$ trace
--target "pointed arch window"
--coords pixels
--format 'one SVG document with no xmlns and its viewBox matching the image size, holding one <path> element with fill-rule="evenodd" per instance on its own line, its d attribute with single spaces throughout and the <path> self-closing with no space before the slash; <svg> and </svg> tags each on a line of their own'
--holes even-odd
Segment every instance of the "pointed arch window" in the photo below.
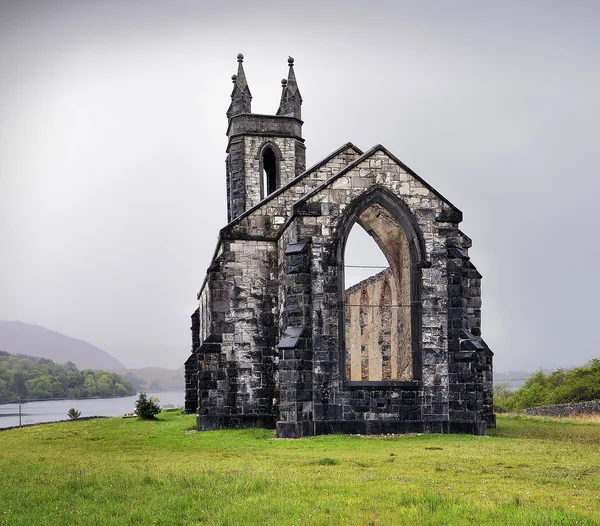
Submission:
<svg viewBox="0 0 600 526">
<path fill-rule="evenodd" d="M 342 223 L 339 233 L 338 263 L 341 273 L 339 284 L 340 295 L 344 302 L 344 316 L 340 316 L 341 368 L 347 382 L 358 385 L 367 382 L 410 382 L 420 378 L 420 349 L 421 319 L 419 307 L 420 301 L 420 263 L 424 252 L 422 239 L 419 235 L 418 227 L 403 204 L 386 192 L 380 190 L 362 198 L 352 206 Z M 370 239 L 373 246 L 366 249 L 363 240 L 360 246 L 350 248 L 351 259 L 346 261 L 347 242 L 355 227 Z M 357 283 L 355 271 L 359 268 L 366 273 Z M 354 261 L 364 254 L 368 261 Z"/>
<path fill-rule="evenodd" d="M 278 156 L 272 144 L 268 144 L 262 149 L 260 158 L 261 178 L 261 196 L 263 199 L 275 191 L 280 186 L 279 161 Z"/>
</svg>

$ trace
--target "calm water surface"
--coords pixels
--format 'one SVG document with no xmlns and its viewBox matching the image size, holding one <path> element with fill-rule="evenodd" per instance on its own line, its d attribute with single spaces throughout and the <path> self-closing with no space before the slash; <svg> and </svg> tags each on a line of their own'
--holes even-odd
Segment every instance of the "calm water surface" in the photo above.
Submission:
<svg viewBox="0 0 600 526">
<path fill-rule="evenodd" d="M 55 400 L 35 402 L 22 402 L 21 407 L 21 421 L 22 425 L 44 422 L 51 422 L 68 419 L 67 412 L 71 407 L 81 411 L 81 417 L 98 416 L 122 416 L 126 413 L 133 412 L 138 395 L 134 396 L 104 399 L 68 400 Z M 19 426 L 19 404 L 1 404 L 0 409 L 0 428 Z M 160 406 L 171 404 L 178 406 L 184 406 L 185 391 L 163 391 L 161 392 L 148 392 L 148 396 L 158 397 Z"/>
</svg>

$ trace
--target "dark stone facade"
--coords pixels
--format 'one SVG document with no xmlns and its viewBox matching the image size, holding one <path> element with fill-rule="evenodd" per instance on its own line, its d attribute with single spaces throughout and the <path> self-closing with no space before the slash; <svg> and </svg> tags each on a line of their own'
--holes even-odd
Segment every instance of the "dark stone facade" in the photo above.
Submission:
<svg viewBox="0 0 600 526">
<path fill-rule="evenodd" d="M 251 97 L 240 57 L 228 115 L 227 182 L 228 224 L 221 230 L 217 248 L 198 296 L 199 307 L 192 317 L 192 354 L 186 362 L 186 412 L 197 414 L 198 430 L 255 426 L 275 427 L 279 437 L 297 437 L 331 433 L 463 432 L 481 434 L 496 424 L 492 406 L 492 353 L 481 338 L 481 277 L 467 255 L 472 241 L 458 229 L 463 213 L 381 145 L 364 152 L 349 142 L 306 171 L 300 112 L 302 101 L 290 58 L 288 78 L 282 82 L 282 99 L 275 116 L 251 114 Z M 346 364 L 344 288 L 344 251 L 348 233 L 358 223 L 374 238 L 389 262 L 390 305 L 398 309 L 393 332 L 398 342 L 385 341 L 385 360 L 396 359 L 408 365 L 403 374 L 370 380 L 367 372 L 353 379 Z"/>
</svg>

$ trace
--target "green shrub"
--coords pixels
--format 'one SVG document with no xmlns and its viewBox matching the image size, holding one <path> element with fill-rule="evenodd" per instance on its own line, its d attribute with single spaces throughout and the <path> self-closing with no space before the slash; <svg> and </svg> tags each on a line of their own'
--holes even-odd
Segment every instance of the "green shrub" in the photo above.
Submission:
<svg viewBox="0 0 600 526">
<path fill-rule="evenodd" d="M 499 384 L 494 387 L 494 406 L 496 411 L 501 412 L 517 411 L 538 406 L 580 402 L 600 399 L 600 359 L 595 358 L 585 365 L 571 370 L 559 369 L 547 375 L 541 371 L 535 372 L 525 381 L 524 385 L 513 393 L 508 390 L 506 384 Z"/>
<path fill-rule="evenodd" d="M 74 408 L 70 408 L 68 411 L 67 416 L 70 418 L 68 419 L 74 420 L 78 419 L 81 415 L 81 411 L 78 410 Z"/>
<path fill-rule="evenodd" d="M 512 411 L 514 407 L 514 393 L 507 384 L 503 383 L 494 385 L 493 390 L 493 401 L 494 411 L 498 413 L 503 413 Z"/>
<path fill-rule="evenodd" d="M 135 404 L 135 408 L 136 415 L 142 419 L 146 420 L 150 420 L 154 419 L 156 414 L 160 413 L 161 409 L 158 403 L 160 401 L 156 398 L 152 397 L 148 398 L 146 393 L 142 391 L 139 396 Z"/>
<path fill-rule="evenodd" d="M 339 464 L 339 460 L 328 457 L 324 457 L 326 458 L 319 459 L 317 462 L 318 465 L 337 465 Z"/>
</svg>

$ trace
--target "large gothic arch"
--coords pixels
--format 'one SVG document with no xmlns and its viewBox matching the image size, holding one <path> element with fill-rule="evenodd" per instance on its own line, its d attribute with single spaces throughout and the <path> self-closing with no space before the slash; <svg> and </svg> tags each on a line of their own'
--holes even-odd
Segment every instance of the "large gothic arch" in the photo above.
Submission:
<svg viewBox="0 0 600 526">
<path fill-rule="evenodd" d="M 348 236 L 354 225 L 358 224 L 371 235 L 387 259 L 391 273 L 395 295 L 392 304 L 397 313 L 398 334 L 397 351 L 404 361 L 404 369 L 411 368 L 393 379 L 357 380 L 348 377 L 349 344 L 347 340 L 346 315 L 348 308 L 341 309 L 338 324 L 338 337 L 340 344 L 340 370 L 348 387 L 359 387 L 372 384 L 391 387 L 401 385 L 405 382 L 413 382 L 421 379 L 421 336 L 422 320 L 421 297 L 421 269 L 427 265 L 425 257 L 425 244 L 421 230 L 416 219 L 404 202 L 385 187 L 376 186 L 357 198 L 348 206 L 337 227 L 336 244 L 336 258 L 338 266 L 338 294 L 341 301 L 345 299 L 345 249 Z"/>
</svg>

